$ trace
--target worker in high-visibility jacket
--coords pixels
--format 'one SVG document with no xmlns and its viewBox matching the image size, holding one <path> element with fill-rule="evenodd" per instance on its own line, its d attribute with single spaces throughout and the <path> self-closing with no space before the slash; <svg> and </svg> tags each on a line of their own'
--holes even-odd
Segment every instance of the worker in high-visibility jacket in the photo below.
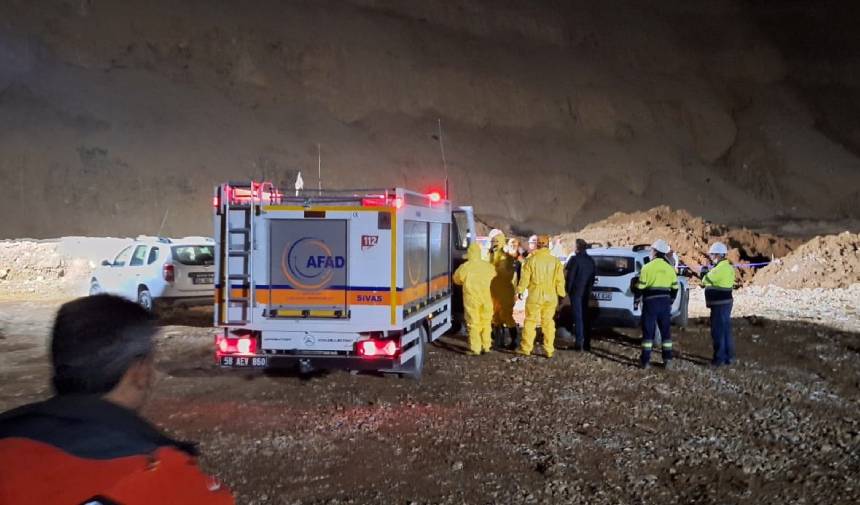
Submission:
<svg viewBox="0 0 860 505">
<path fill-rule="evenodd" d="M 732 292 L 735 286 L 735 270 L 732 264 L 727 258 L 728 249 L 726 245 L 720 242 L 716 242 L 709 248 L 709 255 L 715 266 L 702 277 L 702 284 L 705 289 L 706 306 L 711 310 L 710 324 L 714 355 L 711 364 L 716 367 L 732 364 L 735 358 L 735 351 L 731 325 L 731 314 L 733 303 L 733 297 Z"/>
<path fill-rule="evenodd" d="M 522 337 L 517 354 L 529 356 L 533 349 L 537 324 L 540 323 L 543 337 L 543 345 L 546 358 L 552 358 L 555 351 L 554 344 L 556 328 L 554 318 L 559 300 L 565 296 L 565 282 L 562 264 L 557 258 L 551 255 L 549 249 L 549 236 L 541 235 L 536 242 L 536 248 L 533 253 L 528 256 L 522 268 L 521 275 L 517 289 L 520 299 L 528 289 L 528 295 L 525 305 L 525 317 Z"/>
<path fill-rule="evenodd" d="M 467 354 L 478 355 L 491 351 L 491 326 L 493 314 L 493 304 L 490 287 L 493 279 L 496 275 L 496 271 L 492 264 L 483 259 L 481 247 L 474 241 L 467 249 L 467 261 L 458 267 L 453 276 L 453 283 L 463 286 L 463 297 L 465 317 L 468 333 L 468 342 L 469 350 Z"/>
<path fill-rule="evenodd" d="M 493 237 L 491 248 L 491 261 L 496 271 L 496 276 L 491 283 L 491 291 L 493 306 L 493 319 L 492 323 L 495 343 L 498 348 L 505 347 L 505 340 L 508 335 L 513 343 L 517 338 L 517 326 L 513 316 L 513 311 L 516 295 L 515 277 L 516 273 L 516 259 L 508 253 L 505 235 L 500 232 Z"/>
<path fill-rule="evenodd" d="M 640 362 L 641 368 L 649 368 L 656 329 L 659 328 L 662 341 L 662 355 L 664 366 L 670 368 L 673 355 L 673 346 L 671 336 L 671 307 L 679 288 L 678 278 L 673 266 L 669 262 L 666 257 L 670 250 L 668 243 L 663 239 L 655 241 L 651 248 L 651 259 L 642 269 L 635 285 L 635 291 L 641 295 L 643 305 L 641 318 L 643 335 Z"/>
</svg>

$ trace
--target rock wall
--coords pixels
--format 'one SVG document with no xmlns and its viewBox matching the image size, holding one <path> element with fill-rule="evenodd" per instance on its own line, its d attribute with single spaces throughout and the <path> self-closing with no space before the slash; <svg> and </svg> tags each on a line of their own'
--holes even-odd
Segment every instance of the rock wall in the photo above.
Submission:
<svg viewBox="0 0 860 505">
<path fill-rule="evenodd" d="M 308 186 L 316 186 L 317 147 L 322 152 L 323 186 L 341 187 L 405 185 L 419 190 L 444 181 L 437 127 L 441 118 L 452 199 L 473 204 L 486 221 L 525 230 L 555 231 L 575 228 L 618 211 L 632 211 L 666 203 L 726 223 L 776 217 L 832 218 L 857 216 L 860 163 L 854 154 L 817 127 L 816 111 L 791 78 L 797 73 L 761 25 L 761 14 L 742 2 L 661 1 L 659 10 L 640 2 L 441 0 L 259 1 L 250 5 L 230 1 L 142 2 L 11 0 L 0 4 L 0 176 L 5 191 L 0 203 L 0 237 L 40 237 L 66 235 L 206 234 L 210 227 L 209 204 L 212 186 L 227 179 L 262 178 L 290 185 L 301 170 Z"/>
</svg>

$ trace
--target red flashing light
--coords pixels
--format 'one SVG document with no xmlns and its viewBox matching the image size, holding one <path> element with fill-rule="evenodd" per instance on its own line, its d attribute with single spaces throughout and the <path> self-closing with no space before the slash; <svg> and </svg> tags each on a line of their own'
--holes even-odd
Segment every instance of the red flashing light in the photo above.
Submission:
<svg viewBox="0 0 860 505">
<path fill-rule="evenodd" d="M 428 194 L 429 201 L 433 203 L 437 203 L 441 201 L 442 198 L 440 193 L 438 191 L 434 191 Z"/>
<path fill-rule="evenodd" d="M 392 202 L 392 206 L 397 209 L 398 209 L 402 208 L 404 201 L 403 203 L 403 198 L 399 197 L 395 197 Z"/>
<path fill-rule="evenodd" d="M 175 282 L 175 267 L 172 263 L 167 263 L 163 265 L 162 275 L 165 281 L 170 282 Z"/>
<path fill-rule="evenodd" d="M 399 346 L 395 340 L 364 340 L 358 342 L 356 345 L 358 354 L 363 357 L 393 357 L 399 352 Z"/>
<path fill-rule="evenodd" d="M 213 199 L 213 207 L 217 209 L 218 207 L 219 209 L 219 200 L 218 196 L 214 196 Z"/>
</svg>

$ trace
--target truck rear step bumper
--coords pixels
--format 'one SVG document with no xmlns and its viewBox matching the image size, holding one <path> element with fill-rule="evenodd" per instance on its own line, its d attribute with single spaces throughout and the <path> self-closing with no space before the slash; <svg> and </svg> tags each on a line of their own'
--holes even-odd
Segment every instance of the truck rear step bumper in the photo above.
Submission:
<svg viewBox="0 0 860 505">
<path fill-rule="evenodd" d="M 226 366 L 222 364 L 222 368 L 250 368 L 283 369 L 307 367 L 318 369 L 332 369 L 355 370 L 384 370 L 397 368 L 400 364 L 400 357 L 389 358 L 385 357 L 369 358 L 346 356 L 292 355 L 257 355 L 268 359 L 265 367 L 254 367 L 249 364 L 253 361 L 248 359 L 248 366 L 235 365 L 231 366 Z"/>
</svg>

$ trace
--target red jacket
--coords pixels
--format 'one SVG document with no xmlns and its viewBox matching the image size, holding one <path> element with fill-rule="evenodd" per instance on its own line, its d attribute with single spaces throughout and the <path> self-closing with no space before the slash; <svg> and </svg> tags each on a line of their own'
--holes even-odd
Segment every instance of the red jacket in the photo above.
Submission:
<svg viewBox="0 0 860 505">
<path fill-rule="evenodd" d="M 63 396 L 16 409 L 0 416 L 0 505 L 37 504 L 77 505 L 94 501 L 107 505 L 168 504 L 185 505 L 204 504 L 225 505 L 234 503 L 231 493 L 214 479 L 202 473 L 194 461 L 194 446 L 168 438 L 134 413 L 97 397 Z"/>
</svg>

